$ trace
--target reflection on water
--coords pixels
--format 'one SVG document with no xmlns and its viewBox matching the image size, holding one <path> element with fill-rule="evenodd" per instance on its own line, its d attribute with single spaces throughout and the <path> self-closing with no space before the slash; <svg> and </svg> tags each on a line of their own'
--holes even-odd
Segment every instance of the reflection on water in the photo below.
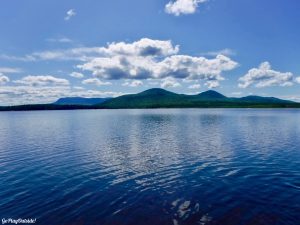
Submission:
<svg viewBox="0 0 300 225">
<path fill-rule="evenodd" d="M 0 113 L 0 172 L 1 179 L 0 190 L 0 217 L 5 218 L 37 218 L 37 224 L 202 224 L 232 225 L 239 224 L 300 224 L 300 110 L 197 109 L 161 109 L 159 110 L 105 110 L 42 112 L 8 112 Z"/>
</svg>

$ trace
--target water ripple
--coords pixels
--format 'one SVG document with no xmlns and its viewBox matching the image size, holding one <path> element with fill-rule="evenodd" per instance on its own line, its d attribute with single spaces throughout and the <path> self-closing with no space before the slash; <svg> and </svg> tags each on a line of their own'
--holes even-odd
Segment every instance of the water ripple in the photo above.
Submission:
<svg viewBox="0 0 300 225">
<path fill-rule="evenodd" d="M 167 224 L 236 225 L 268 225 L 299 224 L 300 218 L 300 128 L 300 110 L 190 109 L 162 110 L 107 110 L 44 112 L 12 112 L 0 113 L 0 215 L 4 218 L 34 217 L 41 225 L 72 224 L 140 224 L 163 225 Z"/>
</svg>

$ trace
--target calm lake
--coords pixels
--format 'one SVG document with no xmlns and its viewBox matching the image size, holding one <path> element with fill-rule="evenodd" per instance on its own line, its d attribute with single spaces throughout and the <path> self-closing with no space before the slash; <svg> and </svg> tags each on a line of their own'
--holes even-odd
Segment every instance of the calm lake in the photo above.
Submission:
<svg viewBox="0 0 300 225">
<path fill-rule="evenodd" d="M 222 225 L 300 225 L 300 110 L 283 109 L 156 109 L 154 110 L 88 110 L 66 111 L 12 112 L 0 112 L 0 218 L 37 218 L 36 224 L 54 225 L 69 224 L 84 225 L 88 224 L 153 225 L 207 224 Z"/>
</svg>

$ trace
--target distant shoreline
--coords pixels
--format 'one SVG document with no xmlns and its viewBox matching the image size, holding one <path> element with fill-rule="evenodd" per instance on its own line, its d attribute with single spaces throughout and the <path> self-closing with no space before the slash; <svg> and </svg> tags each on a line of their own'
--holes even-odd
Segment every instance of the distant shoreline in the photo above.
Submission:
<svg viewBox="0 0 300 225">
<path fill-rule="evenodd" d="M 164 107 L 132 108 L 104 108 L 98 107 L 82 106 L 70 105 L 66 107 L 67 106 L 51 105 L 22 105 L 20 106 L 16 106 L 0 107 L 0 112 L 19 111 L 61 111 L 82 110 L 110 110 L 131 109 L 300 109 L 300 105 L 294 106 L 266 106 L 268 105 L 262 106 L 250 106 L 252 107 L 246 106 L 225 106 L 197 107 Z"/>
</svg>

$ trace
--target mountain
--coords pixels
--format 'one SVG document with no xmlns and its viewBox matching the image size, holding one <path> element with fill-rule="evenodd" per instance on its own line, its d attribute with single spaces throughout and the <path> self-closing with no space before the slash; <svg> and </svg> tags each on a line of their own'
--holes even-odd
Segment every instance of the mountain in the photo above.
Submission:
<svg viewBox="0 0 300 225">
<path fill-rule="evenodd" d="M 300 107 L 300 103 L 293 102 L 270 97 L 249 96 L 241 98 L 230 98 L 223 95 L 215 91 L 210 90 L 196 95 L 190 95 L 178 94 L 171 92 L 158 88 L 153 88 L 137 94 L 125 95 L 115 98 L 109 100 L 105 102 L 98 105 L 101 108 L 111 109 L 130 108 L 275 108 Z"/>
<path fill-rule="evenodd" d="M 158 88 L 153 88 L 136 94 L 124 95 L 119 97 L 107 99 L 97 98 L 88 99 L 86 98 L 63 98 L 52 104 L 32 105 L 6 106 L 0 107 L 0 111 L 14 111 L 37 110 L 62 110 L 85 109 L 126 109 L 135 108 L 133 109 L 142 108 L 300 108 L 300 103 L 280 99 L 272 97 L 250 96 L 239 98 L 233 98 L 227 97 L 215 91 L 210 90 L 196 95 L 188 95 L 175 93 Z"/>
<path fill-rule="evenodd" d="M 197 95 L 197 96 L 199 99 L 212 100 L 219 100 L 223 99 L 223 100 L 227 98 L 227 97 L 215 91 L 211 90 L 208 91 L 204 92 L 203 92 Z"/>
<path fill-rule="evenodd" d="M 186 95 L 177 94 L 172 92 L 167 91 L 163 89 L 158 88 L 154 88 L 142 92 L 137 94 L 124 95 L 122 96 L 111 99 L 99 105 L 100 107 L 105 108 L 154 108 L 171 107 L 175 107 L 184 104 L 184 103 L 187 99 Z"/>
<path fill-rule="evenodd" d="M 284 100 L 272 97 L 267 97 L 255 96 L 251 95 L 253 96 L 249 96 L 240 98 L 241 101 L 249 102 L 253 102 L 268 103 L 293 103 L 292 101 Z"/>
<path fill-rule="evenodd" d="M 73 97 L 67 97 L 65 98 L 61 98 L 57 100 L 57 101 L 52 104 L 57 105 L 93 105 L 100 104 L 112 98 L 91 98 Z"/>
</svg>

